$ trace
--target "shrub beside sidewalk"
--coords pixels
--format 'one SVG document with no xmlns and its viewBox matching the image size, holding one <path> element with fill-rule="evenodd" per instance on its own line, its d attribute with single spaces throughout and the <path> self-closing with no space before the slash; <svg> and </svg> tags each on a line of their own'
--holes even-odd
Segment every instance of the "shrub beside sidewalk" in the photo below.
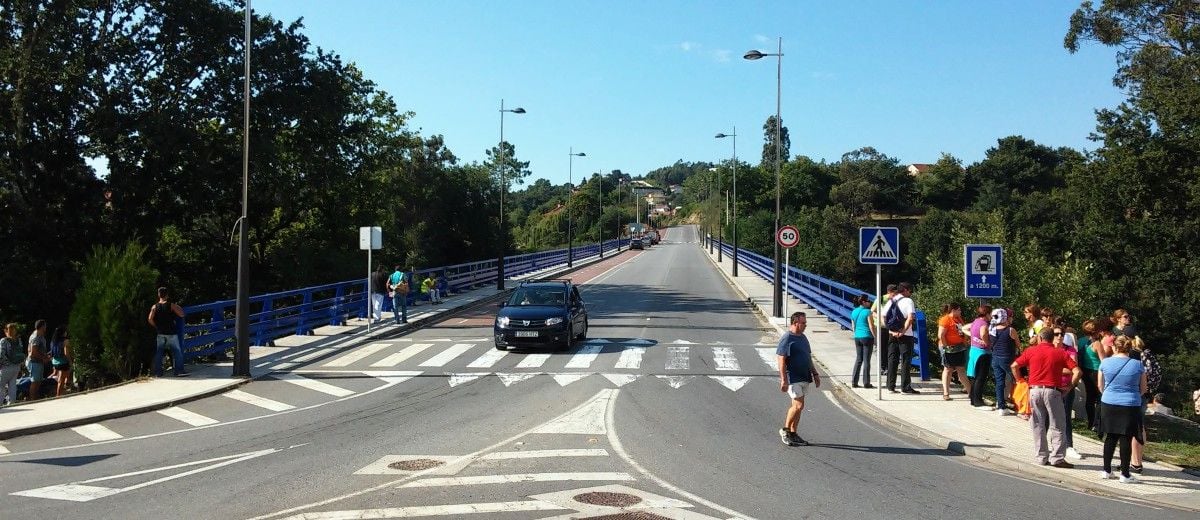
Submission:
<svg viewBox="0 0 1200 520">
<path fill-rule="evenodd" d="M 1191 469 L 1200 470 L 1200 425 L 1184 419 L 1167 417 L 1156 415 L 1146 415 L 1145 420 L 1149 442 L 1145 445 L 1144 453 L 1147 458 Z M 1086 427 L 1086 420 L 1077 418 L 1073 421 L 1074 433 L 1098 440 L 1097 435 Z"/>
<path fill-rule="evenodd" d="M 131 242 L 121 246 L 97 246 L 88 257 L 82 270 L 82 282 L 76 293 L 69 320 L 69 327 L 77 377 L 84 389 L 123 381 L 137 377 L 148 362 L 153 335 L 145 320 L 159 274 L 145 259 L 146 246 Z"/>
</svg>

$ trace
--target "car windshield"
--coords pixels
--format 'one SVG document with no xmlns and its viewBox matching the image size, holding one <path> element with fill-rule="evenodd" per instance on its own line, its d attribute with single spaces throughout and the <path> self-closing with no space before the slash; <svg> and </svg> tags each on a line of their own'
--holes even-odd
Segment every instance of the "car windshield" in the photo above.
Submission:
<svg viewBox="0 0 1200 520">
<path fill-rule="evenodd" d="M 518 306 L 529 306 L 533 305 L 550 306 L 561 306 L 565 305 L 565 293 L 562 288 L 546 287 L 522 287 L 517 290 L 509 300 L 509 305 Z"/>
</svg>

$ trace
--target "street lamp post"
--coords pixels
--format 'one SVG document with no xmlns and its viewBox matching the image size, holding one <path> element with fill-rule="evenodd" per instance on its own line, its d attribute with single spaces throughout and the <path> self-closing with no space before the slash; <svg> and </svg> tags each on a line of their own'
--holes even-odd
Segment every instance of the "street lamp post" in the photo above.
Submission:
<svg viewBox="0 0 1200 520">
<path fill-rule="evenodd" d="M 777 318 L 782 317 L 782 285 L 780 249 L 778 242 L 775 238 L 780 228 L 781 172 L 781 162 L 780 155 L 782 146 L 781 135 L 782 120 L 780 115 L 781 99 L 781 64 L 783 55 L 782 50 L 782 37 L 778 37 L 778 53 L 763 53 L 757 50 L 748 51 L 743 58 L 749 60 L 757 60 L 767 56 L 777 56 L 777 100 L 775 148 L 776 190 L 774 231 L 772 237 L 774 243 L 773 296 L 773 316 Z"/>
<path fill-rule="evenodd" d="M 624 224 L 623 219 L 623 209 L 621 209 L 621 205 L 623 202 L 623 196 L 624 180 L 623 178 L 619 180 L 618 193 L 618 211 L 616 235 L 617 245 L 617 251 L 621 252 L 621 245 L 620 236 Z"/>
<path fill-rule="evenodd" d="M 245 38 L 244 43 L 244 92 L 243 163 L 242 212 L 239 221 L 239 238 L 237 280 L 235 311 L 235 338 L 236 344 L 232 375 L 236 377 L 250 377 L 249 334 L 248 316 L 250 311 L 249 292 L 249 250 L 247 225 L 248 199 L 250 89 L 250 55 L 252 43 L 251 38 L 251 9 L 250 0 L 246 0 L 244 19 Z M 181 364 L 183 360 L 178 361 L 172 361 Z"/>
<path fill-rule="evenodd" d="M 603 175 L 601 171 L 598 180 L 598 199 L 599 207 L 598 222 L 597 226 L 598 230 L 598 235 L 599 257 L 603 259 L 603 210 Z"/>
<path fill-rule="evenodd" d="M 718 133 L 715 137 L 719 139 L 728 137 L 732 138 L 733 148 L 733 161 L 732 212 L 732 264 L 732 277 L 738 277 L 738 231 L 737 208 L 738 199 L 737 194 L 737 181 L 736 126 L 734 126 L 731 134 Z"/>
<path fill-rule="evenodd" d="M 506 242 L 505 238 L 507 229 L 505 224 L 504 211 L 504 199 L 507 189 L 507 181 L 505 172 L 504 149 L 504 113 L 509 112 L 516 114 L 523 114 L 527 112 L 521 107 L 505 110 L 503 98 L 500 105 L 500 139 L 498 169 L 499 167 L 498 180 L 500 184 L 499 231 L 499 242 L 497 266 L 497 290 L 504 290 L 504 261 Z"/>
<path fill-rule="evenodd" d="M 568 239 L 568 253 L 567 257 L 568 261 L 568 267 L 572 267 L 573 263 L 573 241 L 572 220 L 571 201 L 573 194 L 573 158 L 577 156 L 582 157 L 586 156 L 585 152 L 573 153 L 573 147 L 569 149 L 569 181 L 567 201 Z"/>
</svg>

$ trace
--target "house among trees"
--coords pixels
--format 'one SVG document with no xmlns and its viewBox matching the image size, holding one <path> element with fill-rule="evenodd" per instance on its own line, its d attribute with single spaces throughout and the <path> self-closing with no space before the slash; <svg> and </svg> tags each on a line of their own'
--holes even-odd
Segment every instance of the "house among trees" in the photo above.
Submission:
<svg viewBox="0 0 1200 520">
<path fill-rule="evenodd" d="M 907 166 L 907 170 L 910 176 L 916 177 L 927 172 L 934 165 L 923 163 L 914 163 Z"/>
</svg>

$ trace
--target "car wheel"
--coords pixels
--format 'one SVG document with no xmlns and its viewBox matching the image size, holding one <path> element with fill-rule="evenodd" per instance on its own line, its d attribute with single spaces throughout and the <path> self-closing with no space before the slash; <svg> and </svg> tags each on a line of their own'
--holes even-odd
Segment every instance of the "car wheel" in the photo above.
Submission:
<svg viewBox="0 0 1200 520">
<path fill-rule="evenodd" d="M 583 340 L 587 338 L 588 327 L 588 323 L 586 317 L 583 324 L 583 330 L 575 337 L 580 340 Z"/>
<path fill-rule="evenodd" d="M 561 343 L 559 347 L 559 351 L 562 352 L 570 351 L 574 346 L 574 341 L 575 337 L 573 327 L 568 333 L 565 340 Z"/>
</svg>

